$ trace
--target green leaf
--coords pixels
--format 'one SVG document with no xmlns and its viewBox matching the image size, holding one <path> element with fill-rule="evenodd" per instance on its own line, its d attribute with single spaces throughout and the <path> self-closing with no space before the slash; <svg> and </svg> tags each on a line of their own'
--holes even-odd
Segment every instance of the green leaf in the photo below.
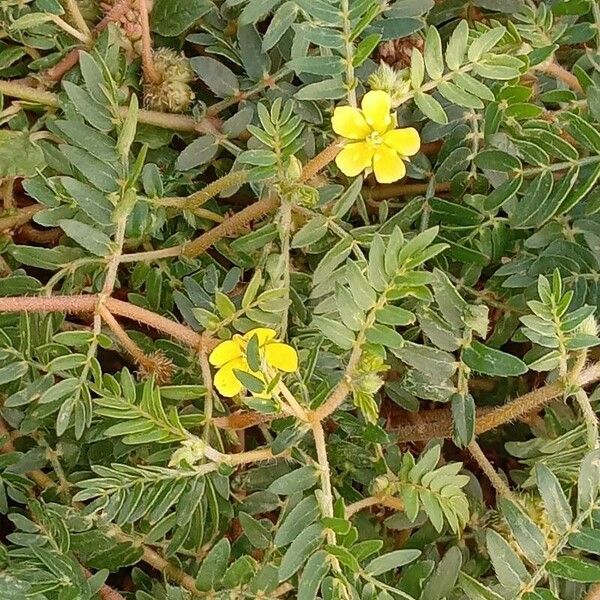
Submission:
<svg viewBox="0 0 600 600">
<path fill-rule="evenodd" d="M 202 563 L 196 577 L 196 587 L 199 591 L 206 592 L 210 590 L 218 589 L 228 564 L 230 556 L 231 549 L 229 540 L 224 536 L 211 549 Z"/>
<path fill-rule="evenodd" d="M 318 504 L 315 497 L 311 495 L 299 502 L 289 513 L 275 534 L 274 543 L 275 547 L 283 547 L 289 544 L 303 531 L 316 520 L 320 513 Z"/>
<path fill-rule="evenodd" d="M 344 66 L 341 58 L 333 56 L 309 56 L 294 59 L 288 63 L 289 68 L 294 70 L 297 74 L 304 73 L 325 76 L 334 76 L 342 73 Z"/>
<path fill-rule="evenodd" d="M 579 512 L 590 510 L 594 503 L 600 492 L 600 450 L 595 450 L 586 454 L 580 466 L 578 481 L 578 493 L 577 504 Z"/>
<path fill-rule="evenodd" d="M 376 324 L 367 330 L 366 338 L 369 342 L 382 345 L 389 348 L 398 349 L 404 345 L 404 340 L 402 336 L 392 328 L 380 324 Z"/>
<path fill-rule="evenodd" d="M 425 43 L 424 60 L 426 69 L 429 76 L 432 80 L 436 80 L 442 77 L 444 69 L 444 64 L 442 52 L 442 45 L 440 36 L 436 28 L 432 26 L 428 29 Z"/>
<path fill-rule="evenodd" d="M 548 572 L 557 577 L 570 581 L 584 583 L 592 583 L 600 581 L 600 564 L 583 559 L 567 556 L 562 556 L 555 561 L 548 563 L 547 568 Z"/>
<path fill-rule="evenodd" d="M 97 101 L 84 89 L 68 81 L 63 81 L 63 86 L 67 95 L 79 114 L 93 127 L 102 131 L 107 132 L 113 129 L 112 119 L 110 114 L 103 104 Z"/>
<path fill-rule="evenodd" d="M 473 397 L 469 394 L 464 395 L 456 393 L 452 395 L 451 402 L 451 406 L 453 421 L 453 426 L 454 440 L 459 446 L 466 447 L 473 441 L 475 429 L 475 403 Z"/>
<path fill-rule="evenodd" d="M 298 248 L 309 245 L 318 241 L 328 232 L 328 222 L 326 216 L 318 215 L 305 224 L 293 237 L 291 243 L 291 248 Z"/>
<path fill-rule="evenodd" d="M 528 560 L 535 564 L 540 564 L 545 561 L 547 546 L 546 541 L 542 532 L 539 528 L 522 509 L 507 499 L 501 499 L 500 502 L 502 513 L 508 524 L 517 543 Z"/>
<path fill-rule="evenodd" d="M 319 550 L 309 558 L 304 569 L 299 581 L 297 600 L 315 600 L 322 581 L 329 571 L 330 567 L 327 551 Z"/>
<path fill-rule="evenodd" d="M 112 243 L 109 237 L 100 231 L 84 223 L 72 219 L 70 220 L 63 220 L 59 221 L 60 226 L 68 236 L 90 252 L 98 256 L 105 257 L 111 253 L 112 249 Z"/>
<path fill-rule="evenodd" d="M 328 99 L 329 100 L 335 100 L 344 97 L 347 91 L 342 81 L 338 79 L 325 79 L 325 80 L 309 84 L 303 87 L 295 94 L 295 98 L 299 100 L 311 101 Z"/>
<path fill-rule="evenodd" d="M 468 50 L 468 59 L 472 62 L 477 62 L 481 57 L 485 53 L 492 49 L 502 38 L 506 32 L 505 27 L 497 27 L 488 31 L 476 39 L 470 46 Z"/>
<path fill-rule="evenodd" d="M 456 27 L 453 32 L 448 43 L 445 56 L 447 65 L 450 70 L 455 71 L 459 69 L 463 63 L 468 42 L 469 31 L 469 27 L 466 20 L 461 20 Z"/>
<path fill-rule="evenodd" d="M 462 563 L 462 555 L 460 549 L 456 546 L 449 549 L 438 564 L 434 572 L 429 579 L 423 591 L 422 596 L 428 600 L 442 600 L 448 596 L 455 587 Z"/>
<path fill-rule="evenodd" d="M 527 372 L 527 366 L 523 361 L 516 357 L 496 349 L 488 347 L 481 343 L 475 340 L 463 351 L 462 356 L 463 361 L 472 369 L 477 372 L 488 375 L 503 376 L 507 377 L 520 375 Z"/>
<path fill-rule="evenodd" d="M 570 528 L 573 519 L 572 510 L 558 480 L 552 472 L 544 463 L 540 462 L 535 465 L 535 472 L 539 491 L 543 501 L 545 510 L 552 524 L 559 532 L 564 533 Z"/>
<path fill-rule="evenodd" d="M 488 529 L 486 536 L 486 542 L 489 556 L 501 585 L 509 590 L 516 591 L 528 580 L 528 573 L 523 563 L 519 557 L 507 542 L 494 530 Z"/>
<path fill-rule="evenodd" d="M 451 82 L 441 82 L 437 88 L 440 94 L 452 103 L 466 108 L 481 109 L 485 106 L 483 103 L 478 97 L 474 96 Z"/>
<path fill-rule="evenodd" d="M 269 529 L 261 522 L 244 512 L 240 512 L 238 516 L 241 525 L 248 539 L 253 546 L 257 548 L 265 548 L 269 546 L 271 541 L 271 537 Z"/>
<path fill-rule="evenodd" d="M 239 26 L 243 26 L 256 23 L 263 19 L 281 0 L 250 0 L 242 12 L 239 17 Z"/>
<path fill-rule="evenodd" d="M 355 50 L 353 60 L 353 66 L 356 68 L 365 62 L 379 43 L 381 39 L 381 34 L 375 33 L 364 38 L 358 45 Z"/>
<path fill-rule="evenodd" d="M 521 167 L 520 161 L 515 157 L 503 151 L 491 149 L 492 150 L 485 150 L 477 155 L 474 160 L 475 164 L 482 170 L 486 170 L 504 172 L 518 171 Z"/>
<path fill-rule="evenodd" d="M 552 172 L 547 170 L 533 180 L 527 187 L 524 193 L 524 197 L 517 205 L 514 211 L 511 213 L 510 220 L 511 227 L 516 229 L 534 227 L 540 226 L 546 220 L 546 215 L 554 213 L 560 206 L 555 203 L 551 193 L 554 185 L 554 180 Z M 556 204 L 553 206 L 545 206 L 548 204 Z"/>
<path fill-rule="evenodd" d="M 29 136 L 25 133 L 15 131 L 3 130 L 0 133 L 0 178 L 17 176 L 30 177 L 36 175 L 38 169 L 43 169 L 45 166 L 45 160 L 43 152 L 39 147 L 30 141 Z"/>
<path fill-rule="evenodd" d="M 173 37 L 179 35 L 189 28 L 199 19 L 211 10 L 213 4 L 208 0 L 155 0 L 151 14 L 151 30 L 165 37 Z"/>
<path fill-rule="evenodd" d="M 4 366 L 0 367 L 0 386 L 18 379 L 27 373 L 29 367 L 27 362 L 23 361 L 17 361 Z"/>
<path fill-rule="evenodd" d="M 502 600 L 502 596 L 501 596 L 478 581 L 462 572 L 459 575 L 459 584 L 462 589 L 470 600 Z"/>
<path fill-rule="evenodd" d="M 569 536 L 569 544 L 571 547 L 579 549 L 592 554 L 600 555 L 600 531 L 589 527 L 581 529 L 579 532 L 574 533 Z"/>
<path fill-rule="evenodd" d="M 370 576 L 376 576 L 410 563 L 417 559 L 421 554 L 420 550 L 412 549 L 407 549 L 403 550 L 396 550 L 375 558 L 366 565 L 365 570 Z"/>
<path fill-rule="evenodd" d="M 279 569 L 279 581 L 285 581 L 294 575 L 302 566 L 308 557 L 322 544 L 324 528 L 320 523 L 316 523 L 309 526 L 301 533 L 297 536 L 288 548 L 281 561 Z"/>
<path fill-rule="evenodd" d="M 311 488 L 315 485 L 319 477 L 318 471 L 313 466 L 304 466 L 282 476 L 270 484 L 267 490 L 275 494 L 287 496 L 297 492 L 303 491 Z"/>
<path fill-rule="evenodd" d="M 312 322 L 313 325 L 330 340 L 343 349 L 351 349 L 355 342 L 355 336 L 353 332 L 344 325 L 332 319 L 318 315 L 313 317 Z"/>
<path fill-rule="evenodd" d="M 266 52 L 275 46 L 296 20 L 298 9 L 294 2 L 289 1 L 283 4 L 278 8 L 271 19 L 268 27 L 262 39 L 262 51 Z"/>
<path fill-rule="evenodd" d="M 214 136 L 209 134 L 203 135 L 197 138 L 182 151 L 177 158 L 176 165 L 178 170 L 185 171 L 207 163 L 216 155 L 219 147 Z"/>
<path fill-rule="evenodd" d="M 237 77 L 228 67 L 212 57 L 203 56 L 190 59 L 190 64 L 199 77 L 209 88 L 213 93 L 219 97 L 225 98 L 235 95 L 239 88 Z"/>
<path fill-rule="evenodd" d="M 445 124 L 448 122 L 448 118 L 441 104 L 431 96 L 422 92 L 415 92 L 414 99 L 417 106 L 422 113 L 436 123 Z"/>
</svg>

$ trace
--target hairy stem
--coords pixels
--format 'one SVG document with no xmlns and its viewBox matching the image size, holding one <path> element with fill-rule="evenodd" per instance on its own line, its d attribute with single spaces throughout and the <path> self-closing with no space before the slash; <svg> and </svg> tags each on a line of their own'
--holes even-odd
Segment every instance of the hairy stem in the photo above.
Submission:
<svg viewBox="0 0 600 600">
<path fill-rule="evenodd" d="M 578 403 L 585 422 L 587 435 L 587 443 L 590 450 L 594 450 L 598 448 L 599 444 L 598 435 L 598 419 L 587 394 L 581 387 L 575 394 L 575 397 Z"/>
<path fill-rule="evenodd" d="M 203 440 L 207 443 L 213 418 L 214 390 L 211 371 L 207 353 L 205 349 L 202 349 L 199 353 L 199 360 L 204 384 L 206 388 L 206 392 L 204 406 L 204 415 L 205 419 L 203 431 Z"/>
<path fill-rule="evenodd" d="M 573 90 L 580 94 L 584 94 L 584 91 L 576 76 L 564 68 L 553 59 L 552 59 L 534 67 L 535 70 L 560 80 Z"/>
<path fill-rule="evenodd" d="M 138 6 L 140 22 L 142 33 L 142 62 L 144 75 L 145 79 L 152 83 L 159 83 L 159 77 L 153 62 L 152 40 L 151 38 L 146 0 L 138 0 Z"/>
<path fill-rule="evenodd" d="M 169 335 L 178 341 L 194 349 L 204 347 L 210 350 L 217 342 L 209 338 L 205 338 L 188 327 L 148 310 L 114 298 L 108 298 L 105 302 L 105 308 L 114 315 L 118 315 L 138 322 Z M 16 297 L 0 298 L 0 312 L 42 312 L 89 313 L 94 311 L 98 300 L 98 295 L 74 295 L 72 296 L 31 297 L 24 296 Z"/>
<path fill-rule="evenodd" d="M 404 504 L 402 500 L 393 496 L 385 495 L 375 495 L 362 499 L 351 504 L 346 507 L 346 518 L 349 519 L 355 514 L 363 510 L 372 506 L 379 505 L 398 511 L 404 511 Z"/>
<path fill-rule="evenodd" d="M 331 481 L 331 476 L 323 427 L 319 420 L 315 420 L 311 423 L 320 471 L 321 489 L 322 493 L 321 504 L 322 512 L 324 517 L 333 517 L 333 495 Z M 335 535 L 333 531 L 327 530 L 327 536 L 329 543 L 335 543 Z"/>
<path fill-rule="evenodd" d="M 193 210 L 201 206 L 228 188 L 239 186 L 247 181 L 248 171 L 240 170 L 242 171 L 233 171 L 208 184 L 202 189 L 184 198 L 164 198 L 155 200 L 154 204 L 165 206 L 171 206 L 183 209 Z"/>
<path fill-rule="evenodd" d="M 148 356 L 143 351 L 131 338 L 110 312 L 104 305 L 99 308 L 99 313 L 102 319 L 111 330 L 123 348 L 129 353 L 136 363 L 150 372 L 153 370 L 154 361 Z"/>
<path fill-rule="evenodd" d="M 82 15 L 76 0 L 63 0 L 63 3 L 68 13 L 76 27 L 87 37 L 89 38 L 90 34 L 90 30 L 85 20 Z"/>
<path fill-rule="evenodd" d="M 495 489 L 498 494 L 512 501 L 518 505 L 509 487 L 496 471 L 493 466 L 485 455 L 477 442 L 473 441 L 468 447 L 470 453 L 476 461 Z"/>
<path fill-rule="evenodd" d="M 552 400 L 564 394 L 566 387 L 564 382 L 557 382 L 542 387 L 527 393 L 501 406 L 495 408 L 478 410 L 475 431 L 479 435 L 525 415 L 540 408 Z M 420 423 L 402 426 L 394 432 L 397 441 L 427 441 L 435 437 L 447 438 L 452 436 L 452 419 L 451 412 L 446 409 L 437 409 L 420 413 Z M 572 384 L 583 387 L 600 380 L 600 361 L 583 370 Z"/>
</svg>

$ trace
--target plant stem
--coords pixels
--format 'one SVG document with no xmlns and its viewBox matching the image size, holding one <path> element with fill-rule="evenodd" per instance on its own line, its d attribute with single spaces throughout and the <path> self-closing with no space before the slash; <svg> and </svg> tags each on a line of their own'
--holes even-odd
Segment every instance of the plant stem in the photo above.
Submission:
<svg viewBox="0 0 600 600">
<path fill-rule="evenodd" d="M 346 507 L 346 519 L 348 519 L 358 512 L 366 508 L 377 505 L 381 505 L 398 511 L 404 511 L 404 504 L 402 500 L 393 496 L 385 495 L 377 495 L 365 498 L 351 504 Z"/>
<path fill-rule="evenodd" d="M 318 419 L 311 422 L 319 466 L 321 471 L 320 475 L 322 495 L 321 504 L 322 512 L 324 517 L 333 517 L 333 494 L 332 490 L 330 468 L 327 453 L 324 431 L 321 423 Z M 335 543 L 335 535 L 333 531 L 327 530 L 327 536 L 329 543 Z"/>
<path fill-rule="evenodd" d="M 564 68 L 553 59 L 552 59 L 534 67 L 534 69 L 538 71 L 553 77 L 562 81 L 570 88 L 580 94 L 584 94 L 584 91 L 576 76 Z"/>
<path fill-rule="evenodd" d="M 208 440 L 213 418 L 214 390 L 212 376 L 208 358 L 208 354 L 204 348 L 199 353 L 199 360 L 204 384 L 206 388 L 206 392 L 204 406 L 204 415 L 205 419 L 202 438 L 204 442 L 208 442 Z"/>
<path fill-rule="evenodd" d="M 113 298 L 107 298 L 104 306 L 114 315 L 118 315 L 141 323 L 152 328 L 167 334 L 176 340 L 194 349 L 204 348 L 208 351 L 218 343 L 213 339 L 204 337 L 185 326 L 141 307 Z M 87 313 L 95 311 L 98 295 L 74 295 L 72 296 L 32 297 L 27 296 L 0 298 L 0 312 L 43 312 Z"/>
<path fill-rule="evenodd" d="M 84 35 L 88 38 L 90 37 L 90 31 L 88 26 L 85 20 L 82 15 L 76 0 L 62 0 L 65 7 L 73 22 Z"/>
<path fill-rule="evenodd" d="M 354 67 L 353 63 L 354 53 L 353 43 L 351 38 L 352 34 L 352 24 L 350 18 L 350 0 L 341 0 L 341 12 L 343 24 L 344 50 L 344 55 L 346 66 L 346 81 L 348 104 L 353 107 L 357 107 L 356 88 L 356 84 L 354 72 Z"/>
<path fill-rule="evenodd" d="M 575 394 L 575 396 L 580 408 L 585 422 L 587 434 L 587 443 L 590 450 L 594 450 L 599 447 L 598 434 L 598 419 L 587 394 L 581 387 Z"/>
<path fill-rule="evenodd" d="M 60 17 L 56 15 L 52 15 L 51 21 L 53 22 L 64 31 L 72 36 L 84 44 L 88 44 L 90 40 L 89 31 L 88 29 L 88 34 L 85 34 L 70 25 Z"/>
<path fill-rule="evenodd" d="M 552 400 L 564 394 L 566 382 L 557 382 L 534 390 L 514 399 L 506 404 L 495 408 L 478 410 L 475 431 L 479 435 L 523 416 L 528 413 L 538 409 Z M 447 438 L 452 436 L 452 419 L 451 412 L 446 409 L 434 409 L 420 414 L 421 422 L 416 424 L 406 425 L 395 430 L 395 438 L 398 442 L 415 441 L 427 441 L 435 437 Z M 574 382 L 570 384 L 583 387 L 600 380 L 600 361 L 583 370 Z"/>
<path fill-rule="evenodd" d="M 285 297 L 286 305 L 281 316 L 281 322 L 279 328 L 281 338 L 285 340 L 288 330 L 288 317 L 290 301 L 290 288 L 291 284 L 290 267 L 290 242 L 292 222 L 292 207 L 289 201 L 283 200 L 279 212 L 280 257 L 277 271 L 281 278 L 275 285 L 280 286 L 285 290 Z"/>
<path fill-rule="evenodd" d="M 149 261 L 176 257 L 181 255 L 191 258 L 198 256 L 211 247 L 222 238 L 236 234 L 251 222 L 273 211 L 280 204 L 279 199 L 275 194 L 271 194 L 236 213 L 215 227 L 201 235 L 193 241 L 163 249 L 145 252 L 128 254 L 121 257 L 121 262 Z M 338 141 L 332 143 L 305 165 L 300 181 L 304 182 L 311 178 L 332 161 L 343 147 Z"/>
<path fill-rule="evenodd" d="M 98 594 L 102 600 L 126 600 L 120 593 L 104 583 L 98 592 Z M 87 568 L 83 568 L 85 575 L 88 579 L 93 575 Z"/>
<path fill-rule="evenodd" d="M 15 209 L 14 194 L 14 187 L 15 177 L 6 177 L 1 184 L 0 188 L 4 211 L 9 211 Z"/>
<path fill-rule="evenodd" d="M 144 368 L 149 372 L 153 371 L 152 366 L 154 365 L 154 361 L 144 353 L 142 349 L 135 343 L 105 306 L 100 306 L 98 310 L 102 319 L 109 327 L 123 348 L 129 353 L 136 363 Z"/>
<path fill-rule="evenodd" d="M 477 462 L 484 473 L 492 484 L 498 494 L 512 501 L 518 505 L 510 489 L 503 479 L 501 478 L 485 455 L 476 441 L 469 443 L 468 450 Z"/>
<path fill-rule="evenodd" d="M 208 184 L 202 189 L 184 198 L 166 198 L 154 200 L 152 203 L 163 206 L 173 206 L 178 208 L 192 210 L 201 206 L 228 188 L 239 186 L 247 181 L 248 171 L 240 170 L 242 171 L 233 171 Z"/>
<path fill-rule="evenodd" d="M 142 34 L 142 62 L 145 80 L 155 84 L 159 82 L 159 77 L 153 62 L 152 39 L 151 39 L 148 16 L 148 10 L 146 4 L 146 0 L 138 0 L 138 9 Z"/>
<path fill-rule="evenodd" d="M 276 389 L 282 394 L 286 401 L 289 406 L 289 414 L 292 414 L 302 422 L 308 422 L 308 416 L 306 410 L 302 407 L 286 385 L 281 381 L 280 381 Z"/>
</svg>

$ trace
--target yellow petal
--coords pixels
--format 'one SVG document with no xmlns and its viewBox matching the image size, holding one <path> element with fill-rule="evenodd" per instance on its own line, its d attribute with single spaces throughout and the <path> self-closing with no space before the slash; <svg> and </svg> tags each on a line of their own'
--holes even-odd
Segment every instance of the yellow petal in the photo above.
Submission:
<svg viewBox="0 0 600 600">
<path fill-rule="evenodd" d="M 383 135 L 383 140 L 385 144 L 389 146 L 403 156 L 413 156 L 419 151 L 421 142 L 419 134 L 416 129 L 409 127 L 410 128 L 396 129 L 388 132 Z"/>
<path fill-rule="evenodd" d="M 371 166 L 373 155 L 373 148 L 365 142 L 357 142 L 346 145 L 336 157 L 336 163 L 339 169 L 346 175 L 350 177 L 354 177 L 367 168 Z"/>
<path fill-rule="evenodd" d="M 286 372 L 295 372 L 298 368 L 298 356 L 296 350 L 292 347 L 284 343 L 275 342 L 266 345 L 265 350 L 265 356 L 267 364 L 271 367 Z"/>
<path fill-rule="evenodd" d="M 332 119 L 332 127 L 335 133 L 349 139 L 358 140 L 366 138 L 372 131 L 359 109 L 348 106 L 341 106 L 335 108 Z"/>
<path fill-rule="evenodd" d="M 406 173 L 406 168 L 399 154 L 394 150 L 385 145 L 381 145 L 376 149 L 373 161 L 373 168 L 376 179 L 380 183 L 391 183 L 403 178 Z"/>
<path fill-rule="evenodd" d="M 243 389 L 243 387 L 239 380 L 235 376 L 231 363 L 219 369 L 215 375 L 214 380 L 214 384 L 220 395 L 226 397 L 232 397 L 240 393 Z"/>
<path fill-rule="evenodd" d="M 209 356 L 209 362 L 216 367 L 221 367 L 230 361 L 234 360 L 242 356 L 242 349 L 240 343 L 234 340 L 229 340 L 222 342 L 216 346 Z"/>
<path fill-rule="evenodd" d="M 263 346 L 267 342 L 275 338 L 277 334 L 276 335 L 276 331 L 270 328 L 256 328 L 247 332 L 243 337 L 248 342 L 252 337 L 256 336 L 258 339 L 259 346 Z"/>
<path fill-rule="evenodd" d="M 391 108 L 391 98 L 389 94 L 381 90 L 369 91 L 363 98 L 361 105 L 365 119 L 369 126 L 380 133 L 384 133 L 392 123 L 392 119 L 390 114 Z"/>
</svg>

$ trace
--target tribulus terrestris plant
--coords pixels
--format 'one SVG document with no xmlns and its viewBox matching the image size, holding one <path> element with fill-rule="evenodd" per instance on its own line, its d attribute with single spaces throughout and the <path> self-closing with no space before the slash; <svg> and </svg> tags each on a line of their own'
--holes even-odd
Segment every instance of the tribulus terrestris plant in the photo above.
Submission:
<svg viewBox="0 0 600 600">
<path fill-rule="evenodd" d="M 600 7 L 594 0 L 213 0 L 3 0 L 0 9 L 0 594 L 2 600 L 294 600 L 599 600 L 600 594 L 599 304 L 600 300 Z"/>
</svg>

